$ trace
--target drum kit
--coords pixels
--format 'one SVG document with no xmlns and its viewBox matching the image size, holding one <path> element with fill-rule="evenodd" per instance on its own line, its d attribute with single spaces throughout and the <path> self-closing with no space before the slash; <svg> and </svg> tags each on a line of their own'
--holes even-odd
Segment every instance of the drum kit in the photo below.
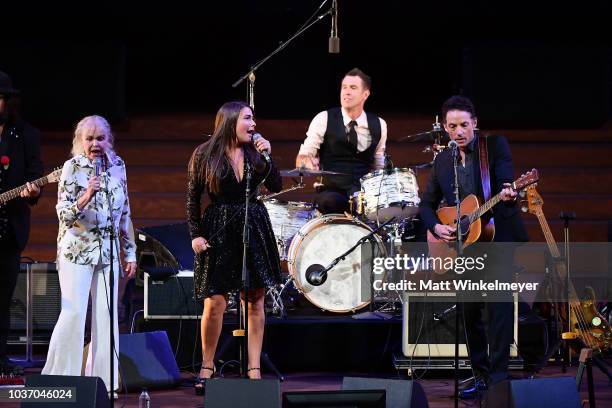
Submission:
<svg viewBox="0 0 612 408">
<path fill-rule="evenodd" d="M 272 297 L 274 311 L 283 313 L 285 308 L 280 296 L 290 282 L 310 303 L 324 311 L 339 313 L 355 312 L 371 303 L 371 293 L 362 293 L 361 251 L 353 251 L 328 271 L 325 283 L 315 286 L 308 282 L 307 275 L 311 265 L 327 265 L 383 223 L 389 223 L 374 235 L 379 252 L 377 256 L 387 256 L 385 242 L 400 243 L 414 237 L 407 236 L 406 232 L 418 222 L 419 190 L 415 169 L 386 166 L 386 168 L 368 173 L 360 179 L 361 188 L 349 198 L 350 213 L 321 215 L 311 203 L 296 201 L 282 201 L 274 197 L 304 187 L 303 177 L 345 175 L 338 172 L 300 168 L 279 171 L 282 177 L 300 178 L 297 184 L 281 192 L 259 197 L 264 203 L 268 211 L 275 236 L 281 261 L 286 261 L 289 274 L 287 282 L 268 292 Z M 439 153 L 439 144 L 434 143 L 434 147 L 429 152 Z M 413 136 L 422 137 L 426 131 Z"/>
</svg>

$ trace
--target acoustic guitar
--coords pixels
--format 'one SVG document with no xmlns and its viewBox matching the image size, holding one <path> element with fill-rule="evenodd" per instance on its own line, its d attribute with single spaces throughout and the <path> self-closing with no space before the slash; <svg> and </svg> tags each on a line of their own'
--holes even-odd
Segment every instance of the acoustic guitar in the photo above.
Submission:
<svg viewBox="0 0 612 408">
<path fill-rule="evenodd" d="M 612 341 L 612 331 L 607 321 L 597 310 L 595 304 L 595 291 L 590 287 L 585 288 L 587 295 L 586 299 L 579 300 L 572 282 L 570 280 L 568 291 L 568 303 L 556 302 L 556 307 L 560 309 L 556 312 L 564 321 L 564 327 L 569 327 L 570 331 L 562 334 L 562 338 L 566 340 L 578 340 L 586 346 L 597 352 L 601 352 L 610 348 Z M 551 256 L 554 262 L 553 272 L 557 273 L 561 282 L 565 282 L 567 278 L 567 269 L 558 247 L 542 209 L 544 201 L 538 192 L 534 184 L 526 188 L 526 199 L 528 212 L 536 216 L 538 220 L 543 233 Z M 567 309 L 570 309 L 570 325 L 567 325 Z"/>
<path fill-rule="evenodd" d="M 483 227 L 481 217 L 502 200 L 501 191 L 482 205 L 476 195 L 469 195 L 463 199 L 460 205 L 460 227 L 462 239 L 462 249 L 465 248 L 475 242 L 489 242 L 493 240 L 495 231 L 492 220 Z M 457 242 L 446 243 L 429 231 L 427 231 L 427 238 L 430 257 L 443 259 L 450 258 L 455 259 L 457 255 Z M 450 207 L 443 207 L 437 210 L 437 215 L 441 224 L 457 227 L 456 206 Z M 539 178 L 537 169 L 533 169 L 512 183 L 510 187 L 515 190 L 519 191 L 532 184 L 537 182 Z M 434 262 L 434 272 L 441 275 L 447 271 L 443 267 L 444 262 Z"/>
</svg>

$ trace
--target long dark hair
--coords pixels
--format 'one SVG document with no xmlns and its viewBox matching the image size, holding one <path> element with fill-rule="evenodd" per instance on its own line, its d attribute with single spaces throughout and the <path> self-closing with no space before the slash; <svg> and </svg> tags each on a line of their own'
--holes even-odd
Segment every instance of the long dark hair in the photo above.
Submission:
<svg viewBox="0 0 612 408">
<path fill-rule="evenodd" d="M 210 140 L 199 145 L 192 154 L 189 164 L 189 171 L 192 177 L 198 177 L 203 181 L 210 192 L 218 193 L 220 188 L 220 180 L 232 169 L 226 152 L 229 148 L 236 147 L 238 143 L 236 132 L 236 127 L 242 108 L 249 108 L 253 112 L 249 105 L 241 101 L 226 102 L 217 112 L 215 120 L 215 128 Z M 245 160 L 248 160 L 258 173 L 264 172 L 265 164 L 252 144 L 244 144 Z"/>
</svg>

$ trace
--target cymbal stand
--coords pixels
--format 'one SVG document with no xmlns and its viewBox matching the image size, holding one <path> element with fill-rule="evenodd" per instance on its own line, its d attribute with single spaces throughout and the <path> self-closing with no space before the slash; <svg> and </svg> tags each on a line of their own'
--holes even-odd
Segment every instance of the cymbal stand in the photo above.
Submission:
<svg viewBox="0 0 612 408">
<path fill-rule="evenodd" d="M 293 186 L 286 189 L 282 190 L 279 192 L 266 195 L 262 195 L 258 196 L 258 199 L 264 201 L 272 198 L 282 194 L 302 188 L 306 187 L 305 186 L 303 182 L 303 176 L 300 176 L 300 180 L 299 183 Z"/>
</svg>

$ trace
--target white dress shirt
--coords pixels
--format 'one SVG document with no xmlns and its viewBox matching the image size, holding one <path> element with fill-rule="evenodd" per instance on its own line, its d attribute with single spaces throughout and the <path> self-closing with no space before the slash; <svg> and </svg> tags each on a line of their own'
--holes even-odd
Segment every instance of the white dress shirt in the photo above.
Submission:
<svg viewBox="0 0 612 408">
<path fill-rule="evenodd" d="M 327 111 L 322 111 L 315 116 L 311 122 L 308 130 L 306 134 L 307 136 L 304 142 L 301 146 L 298 154 L 316 157 L 319 149 L 323 141 L 327 126 L 328 116 Z M 356 119 L 357 125 L 355 128 L 357 135 L 357 151 L 362 152 L 369 148 L 372 142 L 372 138 L 365 111 Z M 380 117 L 381 136 L 374 154 L 374 161 L 373 166 L 376 168 L 384 168 L 384 155 L 386 146 L 387 134 L 387 123 Z M 348 125 L 352 120 L 343 108 L 341 110 L 346 133 L 349 129 Z"/>
</svg>

